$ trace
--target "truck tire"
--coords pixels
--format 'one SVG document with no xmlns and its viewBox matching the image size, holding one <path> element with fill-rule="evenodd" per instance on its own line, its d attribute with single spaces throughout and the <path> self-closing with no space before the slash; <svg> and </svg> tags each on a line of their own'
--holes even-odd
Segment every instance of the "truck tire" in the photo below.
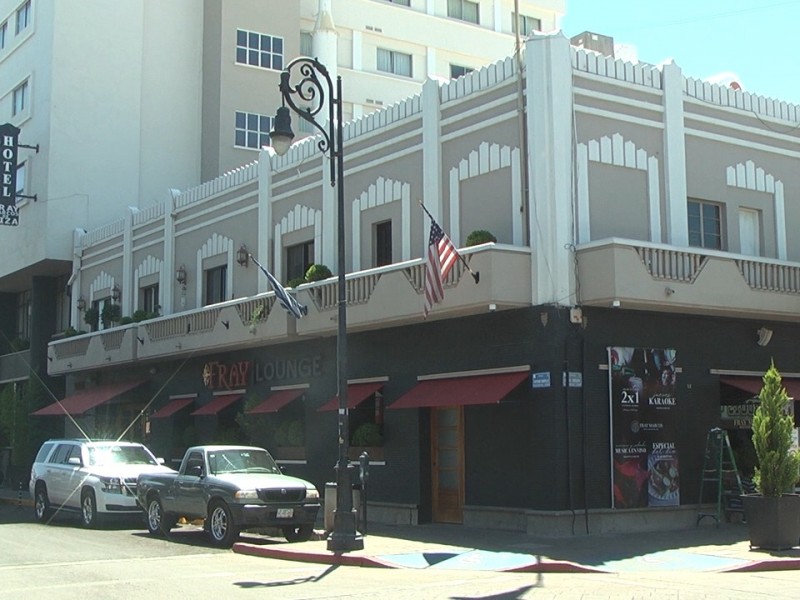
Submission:
<svg viewBox="0 0 800 600">
<path fill-rule="evenodd" d="M 37 484 L 35 491 L 34 506 L 34 513 L 36 521 L 40 523 L 47 523 L 53 513 L 45 484 L 41 482 Z"/>
<path fill-rule="evenodd" d="M 146 521 L 148 530 L 151 535 L 159 537 L 164 537 L 168 536 L 171 529 L 175 526 L 176 522 L 175 518 L 164 513 L 162 504 L 158 495 L 152 495 L 148 500 L 146 508 Z"/>
<path fill-rule="evenodd" d="M 101 516 L 98 512 L 95 492 L 91 489 L 84 489 L 81 494 L 81 519 L 84 526 L 90 528 L 100 528 L 102 519 Z"/>
<path fill-rule="evenodd" d="M 313 526 L 310 524 L 305 524 L 301 525 L 283 526 L 283 533 L 288 542 L 303 542 L 307 541 L 312 537 L 313 531 Z"/>
<path fill-rule="evenodd" d="M 207 528 L 212 544 L 218 547 L 226 548 L 230 548 L 239 534 L 239 530 L 233 521 L 232 514 L 229 507 L 222 500 L 214 500 L 209 504 L 207 520 Z"/>
</svg>

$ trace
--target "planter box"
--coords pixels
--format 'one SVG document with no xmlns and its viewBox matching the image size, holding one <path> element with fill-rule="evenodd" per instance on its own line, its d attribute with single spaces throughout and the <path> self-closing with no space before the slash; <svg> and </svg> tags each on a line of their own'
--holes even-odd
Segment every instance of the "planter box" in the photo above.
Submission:
<svg viewBox="0 0 800 600">
<path fill-rule="evenodd" d="M 755 547 L 772 550 L 784 550 L 800 545 L 800 494 L 785 494 L 780 497 L 765 497 L 758 494 L 746 494 L 742 496 L 749 534 L 751 548 Z"/>
</svg>

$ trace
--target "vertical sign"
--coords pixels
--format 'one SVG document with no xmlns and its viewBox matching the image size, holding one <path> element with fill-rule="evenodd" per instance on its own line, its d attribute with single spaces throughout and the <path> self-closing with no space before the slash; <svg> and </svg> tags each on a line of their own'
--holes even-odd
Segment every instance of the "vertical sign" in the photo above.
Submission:
<svg viewBox="0 0 800 600">
<path fill-rule="evenodd" d="M 611 412 L 612 494 L 614 508 L 636 508 L 652 506 L 676 506 L 680 504 L 680 484 L 677 446 L 678 416 L 676 412 L 676 391 L 675 350 L 621 347 L 609 347 L 609 380 Z"/>
<path fill-rule="evenodd" d="M 14 226 L 18 225 L 18 215 L 16 204 L 18 138 L 20 130 L 9 123 L 0 126 L 0 225 L 9 225 Z"/>
</svg>

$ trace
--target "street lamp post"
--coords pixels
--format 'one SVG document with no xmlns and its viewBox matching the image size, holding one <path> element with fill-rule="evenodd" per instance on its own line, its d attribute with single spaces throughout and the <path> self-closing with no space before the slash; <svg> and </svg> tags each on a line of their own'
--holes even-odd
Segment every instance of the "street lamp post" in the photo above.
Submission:
<svg viewBox="0 0 800 600">
<path fill-rule="evenodd" d="M 290 109 L 313 126 L 323 135 L 317 145 L 320 151 L 330 155 L 330 183 L 337 188 L 337 257 L 338 285 L 337 374 L 338 408 L 338 459 L 336 467 L 336 478 L 337 488 L 333 530 L 327 541 L 328 551 L 345 552 L 363 548 L 363 538 L 356 532 L 356 515 L 353 507 L 348 456 L 349 430 L 347 399 L 347 351 L 345 265 L 345 247 L 343 138 L 341 77 L 336 78 L 335 97 L 333 83 L 326 67 L 315 58 L 300 57 L 290 62 L 281 74 L 280 89 L 284 105 L 277 109 L 273 130 L 270 134 L 272 145 L 277 154 L 282 155 L 286 153 L 294 137 L 291 127 Z M 328 112 L 327 129 L 314 118 L 327 106 Z M 291 79 L 294 73 L 299 73 L 299 82 L 292 84 Z M 295 97 L 305 105 L 301 108 L 296 104 Z"/>
</svg>

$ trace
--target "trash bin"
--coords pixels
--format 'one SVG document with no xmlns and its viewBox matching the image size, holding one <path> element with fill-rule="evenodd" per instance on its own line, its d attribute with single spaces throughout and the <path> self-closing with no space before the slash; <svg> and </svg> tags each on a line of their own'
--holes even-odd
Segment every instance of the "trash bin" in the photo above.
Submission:
<svg viewBox="0 0 800 600">
<path fill-rule="evenodd" d="M 324 528 L 328 532 L 333 531 L 334 519 L 334 511 L 336 507 L 337 486 L 337 482 L 326 482 L 325 486 L 324 507 Z M 361 509 L 361 488 L 360 484 L 352 484 L 352 502 L 353 508 L 356 512 L 356 527 L 360 527 Z"/>
</svg>

